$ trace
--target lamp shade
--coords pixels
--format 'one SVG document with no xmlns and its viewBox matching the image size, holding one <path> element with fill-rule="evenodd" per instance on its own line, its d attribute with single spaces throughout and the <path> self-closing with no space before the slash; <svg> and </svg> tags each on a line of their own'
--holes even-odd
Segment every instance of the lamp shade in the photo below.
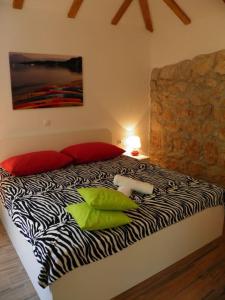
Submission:
<svg viewBox="0 0 225 300">
<path fill-rule="evenodd" d="M 140 137 L 135 135 L 134 135 L 127 137 L 126 142 L 126 146 L 130 149 L 139 149 L 141 148 L 141 144 Z"/>
</svg>

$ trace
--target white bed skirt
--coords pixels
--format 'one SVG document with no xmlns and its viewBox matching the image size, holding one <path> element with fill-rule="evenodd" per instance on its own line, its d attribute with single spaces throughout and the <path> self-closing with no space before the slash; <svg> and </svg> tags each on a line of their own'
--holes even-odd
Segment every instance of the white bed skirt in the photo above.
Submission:
<svg viewBox="0 0 225 300">
<path fill-rule="evenodd" d="M 80 267 L 68 273 L 58 280 L 48 288 L 42 289 L 37 282 L 40 266 L 37 262 L 33 254 L 31 245 L 25 240 L 11 220 L 5 208 L 1 208 L 1 220 L 22 262 L 41 300 L 106 300 L 116 296 L 169 266 L 222 235 L 224 219 L 224 206 L 216 206 L 218 207 L 209 208 L 182 221 L 157 232 L 112 256 L 106 258 L 94 263 Z"/>
</svg>

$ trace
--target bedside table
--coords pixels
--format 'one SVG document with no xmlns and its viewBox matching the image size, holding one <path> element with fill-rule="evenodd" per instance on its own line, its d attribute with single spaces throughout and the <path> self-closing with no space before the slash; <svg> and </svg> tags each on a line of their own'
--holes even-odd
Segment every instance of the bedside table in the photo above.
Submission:
<svg viewBox="0 0 225 300">
<path fill-rule="evenodd" d="M 124 153 L 123 155 L 125 155 L 129 157 L 131 157 L 138 160 L 145 162 L 149 162 L 149 156 L 142 154 L 140 154 L 136 156 L 134 156 L 128 153 Z"/>
</svg>

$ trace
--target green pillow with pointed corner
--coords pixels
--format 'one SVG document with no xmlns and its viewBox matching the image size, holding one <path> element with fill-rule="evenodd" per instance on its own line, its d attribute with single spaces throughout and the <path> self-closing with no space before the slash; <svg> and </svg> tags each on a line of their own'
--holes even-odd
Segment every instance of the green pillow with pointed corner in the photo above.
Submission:
<svg viewBox="0 0 225 300">
<path fill-rule="evenodd" d="M 77 190 L 78 192 L 87 203 L 94 208 L 104 210 L 122 210 L 136 209 L 138 206 L 133 200 L 129 198 L 119 191 L 107 188 L 95 188 L 89 187 L 91 188 L 78 188 Z"/>
<path fill-rule="evenodd" d="M 108 211 L 98 210 L 88 205 L 87 203 L 83 202 L 84 203 L 72 204 L 71 204 L 66 207 L 66 211 L 70 213 L 78 224 L 81 229 L 84 230 L 91 230 L 89 231 L 107 229 L 116 227 L 124 225 L 129 223 L 132 221 L 127 215 L 122 212 L 114 211 Z"/>
</svg>

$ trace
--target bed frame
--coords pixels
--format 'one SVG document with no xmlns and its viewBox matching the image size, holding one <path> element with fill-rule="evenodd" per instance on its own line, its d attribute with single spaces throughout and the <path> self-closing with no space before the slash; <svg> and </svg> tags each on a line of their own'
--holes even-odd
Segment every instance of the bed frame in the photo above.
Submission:
<svg viewBox="0 0 225 300">
<path fill-rule="evenodd" d="M 112 256 L 106 258 L 94 263 L 80 267 L 68 273 L 45 289 L 43 289 L 38 285 L 37 278 L 40 270 L 40 266 L 37 262 L 33 254 L 31 246 L 20 233 L 9 217 L 6 209 L 1 205 L 0 213 L 1 220 L 17 253 L 41 300 L 59 300 L 63 299 L 68 300 L 103 300 L 110 299 L 139 283 L 162 270 L 200 248 L 222 235 L 224 219 L 224 207 L 220 206 L 209 208 L 182 221 L 153 234 Z M 24 137 L 20 139 L 8 140 L 3 144 L 6 146 L 3 157 L 35 150 L 48 149 L 60 149 L 73 143 L 95 140 L 110 142 L 111 136 L 109 132 L 103 128 L 99 130 L 76 132 L 57 135 L 36 137 L 34 139 L 35 144 L 30 148 L 32 138 Z"/>
</svg>

